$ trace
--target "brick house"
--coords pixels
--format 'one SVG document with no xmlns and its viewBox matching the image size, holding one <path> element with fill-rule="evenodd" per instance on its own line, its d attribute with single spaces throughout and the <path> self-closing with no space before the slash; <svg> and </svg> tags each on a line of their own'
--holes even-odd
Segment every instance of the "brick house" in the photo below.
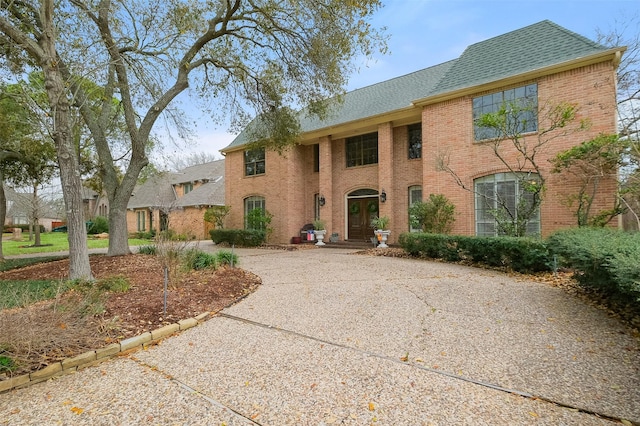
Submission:
<svg viewBox="0 0 640 426">
<path fill-rule="evenodd" d="M 369 220 L 377 215 L 390 217 L 391 242 L 396 242 L 399 234 L 411 230 L 408 209 L 411 203 L 428 198 L 429 194 L 442 194 L 455 204 L 457 213 L 453 233 L 464 235 L 494 235 L 498 233 L 495 221 L 487 212 L 494 207 L 482 193 L 502 193 L 518 202 L 518 180 L 495 155 L 487 138 L 474 123 L 474 117 L 496 110 L 507 101 L 535 103 L 535 111 L 564 102 L 579 106 L 577 121 L 588 119 L 591 126 L 586 130 L 555 138 L 538 154 L 537 161 L 548 183 L 539 212 L 527 228 L 530 233 L 545 236 L 560 228 L 575 226 L 576 218 L 564 200 L 578 187 L 565 176 L 550 173 L 549 157 L 602 133 L 616 133 L 616 69 L 625 48 L 607 48 L 549 21 L 542 22 L 469 46 L 459 58 L 406 75 L 349 92 L 326 120 L 301 118 L 302 133 L 298 144 L 283 155 L 264 149 L 247 150 L 248 130 L 242 133 L 225 149 L 226 201 L 232 208 L 227 220 L 227 227 L 243 227 L 244 217 L 249 210 L 260 206 L 273 213 L 271 242 L 287 242 L 298 235 L 302 226 L 318 217 L 324 220 L 329 233 L 338 233 L 340 240 L 368 240 L 373 235 Z M 598 208 L 612 208 L 617 182 L 612 178 L 602 183 L 594 204 Z M 535 145 L 541 129 L 547 128 L 540 113 L 528 122 L 524 142 Z M 448 158 L 448 163 L 466 189 L 457 183 L 453 176 L 436 166 L 441 158 Z M 512 162 L 516 157 L 515 150 L 505 141 L 503 154 Z"/>
<path fill-rule="evenodd" d="M 192 239 L 210 239 L 209 231 L 214 226 L 204 221 L 204 213 L 207 208 L 217 205 L 225 205 L 224 182 L 225 165 L 223 159 L 188 167 L 176 173 L 163 173 L 152 177 L 143 184 L 135 188 L 127 207 L 127 225 L 129 233 L 171 230 L 179 235 L 184 235 Z"/>
</svg>

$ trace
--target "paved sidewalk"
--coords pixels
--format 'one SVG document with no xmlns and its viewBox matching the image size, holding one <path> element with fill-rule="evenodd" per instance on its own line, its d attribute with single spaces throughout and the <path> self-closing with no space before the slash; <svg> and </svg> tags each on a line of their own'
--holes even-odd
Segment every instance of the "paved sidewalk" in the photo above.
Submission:
<svg viewBox="0 0 640 426">
<path fill-rule="evenodd" d="M 240 249 L 240 266 L 259 275 L 264 283 L 255 293 L 201 325 L 164 341 L 161 345 L 34 386 L 0 395 L 0 424 L 175 425 L 371 425 L 519 424 L 613 425 L 615 417 L 640 423 L 640 341 L 618 322 L 556 288 L 522 280 L 497 272 L 434 262 L 354 255 L 349 250 L 326 248 L 296 251 Z"/>
</svg>

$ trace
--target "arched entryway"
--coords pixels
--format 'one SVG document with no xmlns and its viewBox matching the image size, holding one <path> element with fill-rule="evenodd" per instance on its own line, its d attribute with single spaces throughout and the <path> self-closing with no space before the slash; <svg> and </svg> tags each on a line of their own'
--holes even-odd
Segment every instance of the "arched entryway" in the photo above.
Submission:
<svg viewBox="0 0 640 426">
<path fill-rule="evenodd" d="M 379 198 L 377 190 L 369 189 L 359 189 L 348 194 L 346 199 L 347 215 L 348 220 L 347 227 L 347 239 L 351 241 L 369 241 L 374 235 L 371 225 L 371 220 L 378 215 L 379 207 Z"/>
</svg>

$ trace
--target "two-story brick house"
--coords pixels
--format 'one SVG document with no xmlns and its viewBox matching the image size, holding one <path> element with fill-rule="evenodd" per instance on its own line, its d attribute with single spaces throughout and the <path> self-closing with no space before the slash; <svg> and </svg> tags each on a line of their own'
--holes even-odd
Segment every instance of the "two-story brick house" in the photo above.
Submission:
<svg viewBox="0 0 640 426">
<path fill-rule="evenodd" d="M 326 221 L 328 233 L 339 233 L 339 240 L 368 240 L 373 235 L 369 220 L 377 215 L 390 217 L 391 242 L 397 241 L 398 234 L 411 230 L 408 209 L 411 204 L 432 194 L 442 194 L 455 204 L 457 213 L 453 233 L 467 235 L 493 235 L 498 232 L 495 221 L 487 211 L 493 208 L 480 194 L 493 191 L 518 201 L 518 180 L 496 156 L 487 140 L 474 124 L 474 119 L 482 114 L 495 111 L 507 101 L 537 105 L 538 110 L 562 103 L 574 104 L 579 109 L 575 123 L 587 119 L 591 125 L 585 130 L 557 137 L 547 143 L 536 159 L 547 181 L 543 204 L 527 228 L 531 233 L 545 236 L 557 229 L 576 225 L 575 216 L 565 201 L 578 184 L 564 175 L 550 174 L 549 157 L 602 133 L 616 133 L 616 70 L 625 48 L 607 48 L 549 21 L 542 22 L 469 46 L 458 59 L 347 93 L 328 118 L 323 120 L 301 117 L 302 132 L 298 144 L 283 155 L 267 150 L 247 150 L 248 132 L 242 132 L 225 150 L 226 202 L 233 207 L 227 219 L 227 227 L 243 227 L 245 213 L 258 206 L 272 212 L 273 242 L 286 242 L 299 235 L 300 227 L 318 217 Z M 615 197 L 616 181 L 612 178 L 602 183 L 595 201 L 596 208 L 610 208 Z M 548 127 L 540 114 L 526 124 L 525 142 L 535 144 L 541 130 Z M 460 182 L 436 165 L 444 157 Z M 503 154 L 510 161 L 515 161 L 517 152 L 505 142 Z"/>
</svg>

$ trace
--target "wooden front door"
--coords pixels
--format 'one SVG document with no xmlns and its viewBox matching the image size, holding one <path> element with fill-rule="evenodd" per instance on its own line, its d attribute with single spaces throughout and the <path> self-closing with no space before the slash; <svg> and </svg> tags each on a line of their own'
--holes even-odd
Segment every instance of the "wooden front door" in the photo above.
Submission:
<svg viewBox="0 0 640 426">
<path fill-rule="evenodd" d="M 374 236 L 373 229 L 371 226 L 371 220 L 378 215 L 378 197 L 372 197 L 370 198 L 356 198 L 348 199 L 348 240 L 353 241 L 368 241 Z"/>
</svg>

